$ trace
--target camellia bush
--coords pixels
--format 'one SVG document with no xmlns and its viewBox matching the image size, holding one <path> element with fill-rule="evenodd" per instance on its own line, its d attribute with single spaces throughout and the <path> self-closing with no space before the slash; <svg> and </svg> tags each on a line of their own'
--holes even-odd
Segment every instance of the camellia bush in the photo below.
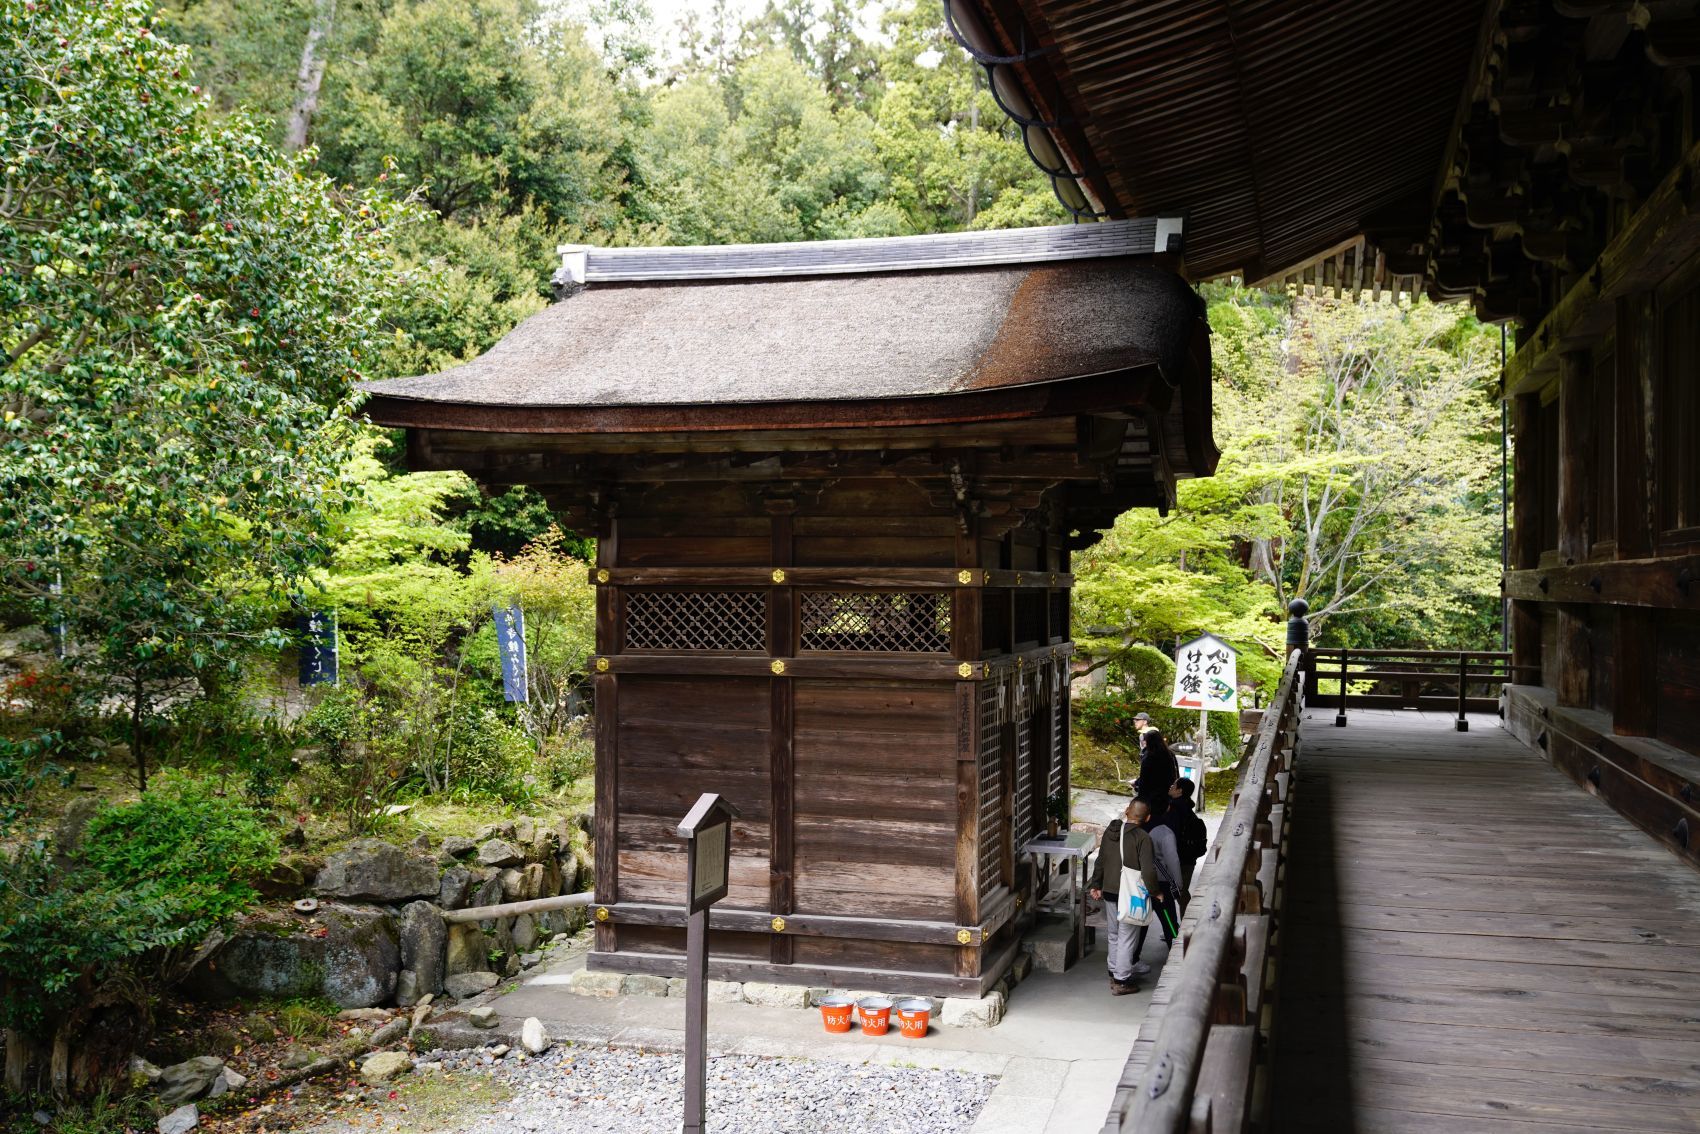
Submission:
<svg viewBox="0 0 1700 1134">
<path fill-rule="evenodd" d="M 325 552 L 327 524 L 345 499 L 341 470 L 352 451 L 354 385 L 378 350 L 394 274 L 387 233 L 407 211 L 381 191 L 343 192 L 315 172 L 310 157 L 283 157 L 266 144 L 263 127 L 241 115 L 215 117 L 191 80 L 187 53 L 157 36 L 144 0 L 0 0 L 0 437 L 0 596 L 67 630 L 77 658 L 130 706 L 137 777 L 146 786 L 145 726 L 172 683 L 215 681 L 246 648 L 278 638 L 276 608 Z"/>
<path fill-rule="evenodd" d="M 142 799 L 96 813 L 76 847 L 29 844 L 0 859 L 0 1026 L 6 1027 L 6 1088 L 19 1093 L 38 1085 L 28 1077 L 31 1064 L 50 1075 L 49 1088 L 57 1095 L 93 1093 L 123 1074 L 133 1048 L 151 1029 L 153 1007 L 159 992 L 179 980 L 214 939 L 210 937 L 256 899 L 251 880 L 277 859 L 276 837 L 250 805 L 216 795 L 207 784 L 171 772 Z"/>
</svg>

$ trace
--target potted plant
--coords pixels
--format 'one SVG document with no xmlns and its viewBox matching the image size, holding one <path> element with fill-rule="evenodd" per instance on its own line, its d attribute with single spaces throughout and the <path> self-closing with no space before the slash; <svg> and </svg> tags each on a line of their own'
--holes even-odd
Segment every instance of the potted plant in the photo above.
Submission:
<svg viewBox="0 0 1700 1134">
<path fill-rule="evenodd" d="M 1047 820 L 1047 836 L 1054 838 L 1058 835 L 1060 826 L 1066 824 L 1068 817 L 1068 801 L 1067 794 L 1061 790 L 1050 795 L 1046 800 L 1045 809 Z"/>
</svg>

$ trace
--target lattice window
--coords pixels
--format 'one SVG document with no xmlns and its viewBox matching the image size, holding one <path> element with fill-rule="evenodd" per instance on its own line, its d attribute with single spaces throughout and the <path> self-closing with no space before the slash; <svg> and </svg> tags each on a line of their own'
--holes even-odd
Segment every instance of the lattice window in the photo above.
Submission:
<svg viewBox="0 0 1700 1134">
<path fill-rule="evenodd" d="M 626 592 L 624 649 L 635 650 L 766 652 L 766 597 L 765 592 L 636 590 Z"/>
<path fill-rule="evenodd" d="M 801 614 L 801 648 L 806 650 L 911 653 L 949 653 L 951 642 L 950 596 L 942 592 L 861 592 L 803 592 Z"/>
</svg>

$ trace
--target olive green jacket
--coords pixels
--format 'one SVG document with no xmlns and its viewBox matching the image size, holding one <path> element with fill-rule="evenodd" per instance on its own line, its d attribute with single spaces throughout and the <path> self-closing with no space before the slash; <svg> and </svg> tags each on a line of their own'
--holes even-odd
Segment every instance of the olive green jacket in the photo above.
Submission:
<svg viewBox="0 0 1700 1134">
<path fill-rule="evenodd" d="M 1118 893 L 1122 867 L 1121 844 L 1125 841 L 1131 864 L 1139 870 L 1148 892 L 1154 896 L 1158 893 L 1159 879 L 1154 845 L 1149 835 L 1142 829 L 1117 819 L 1106 827 L 1095 863 L 1088 882 L 1088 889 L 1097 889 L 1112 897 Z M 1127 832 L 1126 839 L 1121 838 L 1124 825 Z"/>
</svg>

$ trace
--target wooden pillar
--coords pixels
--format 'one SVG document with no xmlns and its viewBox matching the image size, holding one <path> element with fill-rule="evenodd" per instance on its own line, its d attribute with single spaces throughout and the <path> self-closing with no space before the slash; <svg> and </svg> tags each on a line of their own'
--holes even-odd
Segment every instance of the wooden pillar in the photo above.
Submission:
<svg viewBox="0 0 1700 1134">
<path fill-rule="evenodd" d="M 795 823 L 794 684 L 789 678 L 775 677 L 770 680 L 770 715 L 769 742 L 771 802 L 770 843 L 770 911 L 777 916 L 795 912 Z M 777 579 L 769 594 L 769 653 L 775 658 L 793 657 L 797 638 L 795 589 Z M 771 518 L 771 561 L 776 573 L 793 567 L 794 501 L 773 499 L 766 502 Z M 770 939 L 770 961 L 774 964 L 792 964 L 794 957 L 794 938 L 776 933 Z"/>
<path fill-rule="evenodd" d="M 618 902 L 618 728 L 617 677 L 610 673 L 599 673 L 593 678 L 595 726 L 594 894 L 599 907 Z M 614 952 L 616 942 L 614 925 L 598 920 L 595 927 L 594 947 L 599 952 Z"/>
<path fill-rule="evenodd" d="M 1586 351 L 1566 351 L 1559 356 L 1560 376 L 1558 459 L 1558 550 L 1560 563 L 1570 565 L 1587 561 L 1589 548 L 1588 515 L 1591 496 L 1588 472 L 1594 451 L 1590 361 Z M 1557 697 L 1559 705 L 1590 708 L 1592 657 L 1589 611 L 1586 605 L 1560 604 L 1557 613 Z"/>
<path fill-rule="evenodd" d="M 1569 565 L 1586 561 L 1589 551 L 1589 515 L 1592 496 L 1589 472 L 1594 453 L 1594 417 L 1591 392 L 1591 371 L 1589 355 L 1583 351 L 1567 351 L 1560 355 L 1559 435 L 1558 440 L 1558 549 L 1560 562 Z"/>
<path fill-rule="evenodd" d="M 618 679 L 613 673 L 597 672 L 592 681 L 595 752 L 594 781 L 594 894 L 599 907 L 618 902 Z M 599 657 L 617 654 L 622 643 L 620 588 L 602 583 L 599 575 L 596 597 L 596 647 Z M 598 538 L 596 564 L 598 572 L 618 566 L 618 519 L 610 517 Z M 617 943 L 614 925 L 597 920 L 594 933 L 594 948 L 599 952 L 614 952 Z"/>
<path fill-rule="evenodd" d="M 1525 394 L 1517 397 L 1514 406 L 1514 471 L 1513 520 L 1511 535 L 1511 569 L 1527 570 L 1538 566 L 1540 519 L 1540 456 L 1542 439 L 1539 435 L 1539 400 L 1537 395 Z M 1541 622 L 1538 604 L 1527 601 L 1512 601 L 1512 658 L 1514 679 L 1518 684 L 1541 685 Z"/>
<path fill-rule="evenodd" d="M 1639 559 L 1652 555 L 1655 530 L 1652 493 L 1654 452 L 1648 415 L 1657 365 L 1654 306 L 1650 294 L 1619 299 L 1616 303 L 1616 361 L 1617 371 L 1615 421 L 1616 558 Z M 1648 608 L 1620 606 L 1616 613 L 1612 718 L 1615 734 L 1650 737 L 1657 730 L 1656 612 Z"/>
<path fill-rule="evenodd" d="M 982 915 L 979 898 L 980 801 L 979 796 L 979 709 L 980 681 L 962 680 L 955 683 L 956 749 L 956 823 L 954 915 L 958 926 L 978 925 Z M 952 592 L 952 654 L 959 664 L 976 661 L 982 653 L 982 592 L 979 586 L 959 585 Z M 965 517 L 955 542 L 955 563 L 959 571 L 976 575 L 980 566 L 981 546 L 977 520 Z M 953 970 L 958 977 L 980 976 L 983 946 L 957 946 Z"/>
<path fill-rule="evenodd" d="M 1614 540 L 1618 559 L 1638 559 L 1652 554 L 1654 525 L 1651 488 L 1654 474 L 1651 424 L 1647 415 L 1656 363 L 1652 297 L 1639 296 L 1616 301 L 1616 398 L 1614 423 L 1598 423 L 1601 428 L 1615 428 L 1615 483 L 1616 499 Z"/>
</svg>

